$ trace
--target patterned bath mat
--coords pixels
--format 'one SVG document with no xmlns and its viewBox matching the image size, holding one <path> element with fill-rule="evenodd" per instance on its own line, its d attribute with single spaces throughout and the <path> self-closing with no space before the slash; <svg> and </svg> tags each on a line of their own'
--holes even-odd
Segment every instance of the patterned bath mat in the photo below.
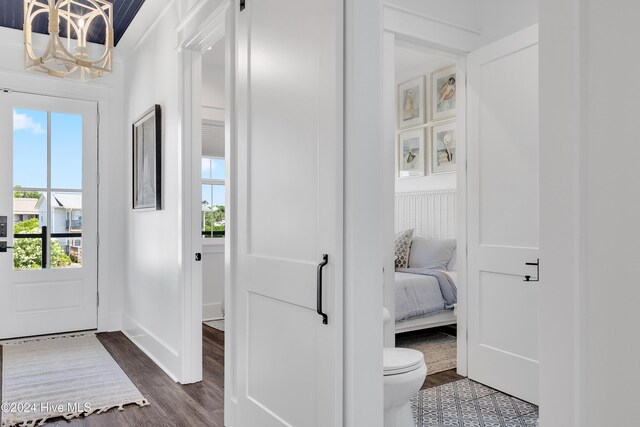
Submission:
<svg viewBox="0 0 640 427">
<path fill-rule="evenodd" d="M 527 427 L 538 426 L 538 407 L 475 382 L 467 379 L 457 381 L 420 391 L 411 401 L 414 418 L 417 427 L 442 427 L 446 426 L 467 427 Z"/>
<path fill-rule="evenodd" d="M 50 419 L 62 417 L 68 420 L 79 417 L 102 413 L 112 408 L 123 410 L 124 405 L 133 404 L 144 406 L 149 404 L 139 391 L 99 341 L 94 334 L 72 335 L 3 342 L 1 427 L 21 425 L 30 426 L 41 425 Z"/>
<path fill-rule="evenodd" d="M 442 332 L 426 332 L 422 334 L 413 333 L 405 334 L 400 334 L 396 336 L 396 347 L 409 348 L 420 351 L 424 354 L 427 367 L 427 376 L 440 372 L 456 368 L 457 364 L 457 342 L 456 337 Z"/>
</svg>

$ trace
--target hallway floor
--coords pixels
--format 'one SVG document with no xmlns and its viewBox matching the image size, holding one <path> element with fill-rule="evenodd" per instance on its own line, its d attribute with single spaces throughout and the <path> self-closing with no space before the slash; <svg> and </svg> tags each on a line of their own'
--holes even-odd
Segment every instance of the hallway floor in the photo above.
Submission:
<svg viewBox="0 0 640 427">
<path fill-rule="evenodd" d="M 46 427 L 114 427 L 137 427 L 141 426 L 168 427 L 184 426 L 193 427 L 201 426 L 224 427 L 223 407 L 224 403 L 224 333 L 203 325 L 204 361 L 203 382 L 185 386 L 176 383 L 168 376 L 121 332 L 103 333 L 97 335 L 99 340 L 151 404 L 145 407 L 134 405 L 127 406 L 124 411 L 111 410 L 106 413 L 68 421 L 60 419 L 45 423 Z"/>
</svg>

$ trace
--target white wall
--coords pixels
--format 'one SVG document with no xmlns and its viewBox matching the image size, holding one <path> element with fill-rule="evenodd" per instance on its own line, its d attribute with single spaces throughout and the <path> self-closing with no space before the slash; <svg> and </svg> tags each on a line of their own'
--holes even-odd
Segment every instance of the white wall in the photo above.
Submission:
<svg viewBox="0 0 640 427">
<path fill-rule="evenodd" d="M 134 211 L 129 207 L 125 210 L 126 224 L 125 244 L 126 264 L 126 280 L 125 284 L 123 330 L 130 338 L 175 378 L 179 378 L 180 364 L 179 353 L 182 327 L 180 266 L 181 252 L 181 227 L 179 207 L 181 174 L 180 170 L 179 63 L 175 29 L 179 22 L 179 2 L 171 2 L 164 10 L 160 17 L 133 49 L 127 60 L 124 103 L 125 123 L 130 124 L 154 104 L 160 104 L 162 111 L 162 211 Z M 127 182 L 131 182 L 131 157 L 127 156 Z M 131 188 L 126 187 L 126 200 L 131 200 Z M 127 137 L 125 144 L 130 144 Z"/>
<path fill-rule="evenodd" d="M 397 42 L 395 48 L 395 63 L 396 91 L 399 84 L 420 76 L 425 76 L 425 91 L 431 95 L 431 73 L 456 64 L 456 60 L 451 57 L 438 54 L 433 51 L 417 45 L 404 42 Z M 395 193 L 426 191 L 456 188 L 456 172 L 443 174 L 428 174 L 423 177 L 415 177 L 395 178 Z M 428 172 L 431 156 L 430 137 L 432 122 L 429 116 L 425 124 L 407 129 L 396 129 L 396 136 L 395 141 L 391 141 L 394 145 L 394 152 L 396 156 L 396 169 L 398 164 L 398 139 L 401 133 L 407 131 L 415 129 L 425 129 L 426 168 Z M 426 99 L 428 117 L 431 110 L 431 99 L 428 95 Z M 397 115 L 397 93 L 396 95 L 396 117 Z M 436 124 L 443 122 L 439 120 Z"/>
<path fill-rule="evenodd" d="M 122 65 L 116 62 L 113 66 L 113 73 L 100 79 L 83 83 L 71 80 L 55 78 L 24 70 L 24 48 L 22 31 L 0 27 L 0 55 L 3 59 L 0 65 L 0 87 L 33 93 L 71 98 L 98 102 L 101 115 L 99 152 L 101 180 L 99 199 L 99 225 L 100 241 L 98 283 L 100 298 L 100 306 L 98 310 L 98 331 L 120 330 L 121 324 L 121 315 L 123 307 L 124 259 L 123 251 L 124 217 L 123 212 L 126 202 L 121 195 L 126 182 L 121 170 L 125 155 L 125 148 L 122 143 L 123 128 L 122 113 L 122 82 L 123 74 Z M 44 37 L 36 34 L 34 38 L 35 43 L 43 41 Z"/>
<path fill-rule="evenodd" d="M 541 302 L 553 309 L 541 317 L 541 328 L 549 332 L 561 325 L 563 338 L 552 332 L 541 337 L 542 400 L 541 425 L 552 427 L 576 426 L 585 427 L 638 425 L 638 384 L 640 380 L 640 344 L 638 340 L 637 311 L 640 289 L 637 285 L 640 269 L 636 256 L 640 251 L 640 224 L 637 213 L 640 206 L 640 194 L 638 190 L 640 153 L 637 136 L 640 132 L 639 112 L 640 86 L 634 77 L 640 72 L 640 56 L 629 44 L 640 38 L 640 28 L 637 24 L 640 4 L 626 1 L 569 1 L 543 0 L 541 8 L 541 179 L 541 259 L 542 273 Z"/>
<path fill-rule="evenodd" d="M 452 47 L 457 45 L 474 44 L 478 47 L 499 39 L 538 22 L 538 6 L 539 0 L 394 0 L 384 0 L 384 4 L 397 12 L 403 11 L 412 13 L 431 22 L 430 27 L 439 33 L 433 40 L 437 45 L 439 36 L 446 38 L 452 35 L 457 36 L 457 40 L 446 43 Z M 412 28 L 413 22 L 406 21 L 407 28 Z M 440 31 L 439 24 L 444 24 L 446 31 Z M 423 31 L 430 31 L 427 27 Z"/>
<path fill-rule="evenodd" d="M 203 108 L 202 115 L 203 119 L 225 121 L 224 110 L 226 97 L 225 96 L 225 70 L 224 66 L 213 66 L 206 63 L 203 63 L 202 82 L 202 102 Z"/>
<path fill-rule="evenodd" d="M 538 16 L 539 0 L 483 0 L 476 2 L 479 12 L 478 14 L 482 31 L 482 38 L 484 44 L 492 42 L 535 24 L 538 23 Z"/>
</svg>

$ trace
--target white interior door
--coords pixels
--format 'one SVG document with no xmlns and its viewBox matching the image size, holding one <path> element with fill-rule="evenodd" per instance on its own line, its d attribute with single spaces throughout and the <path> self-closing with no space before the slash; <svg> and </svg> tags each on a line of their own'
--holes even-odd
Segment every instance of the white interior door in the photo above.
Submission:
<svg viewBox="0 0 640 427">
<path fill-rule="evenodd" d="M 231 161 L 237 166 L 236 196 L 238 200 L 235 261 L 231 318 L 237 345 L 232 393 L 237 404 L 236 418 L 238 426 L 338 426 L 342 424 L 342 291 L 342 146 L 342 0 L 261 0 L 247 2 L 246 8 L 238 13 L 237 158 Z M 318 312 L 318 269 L 325 253 L 329 262 L 323 269 L 321 300 L 327 323 Z"/>
<path fill-rule="evenodd" d="M 0 95 L 0 216 L 6 219 L 6 236 L 0 237 L 0 339 L 93 329 L 97 327 L 97 110 L 96 103 L 2 91 Z M 5 253 L 1 248 L 3 244 L 9 247 Z"/>
<path fill-rule="evenodd" d="M 525 275 L 535 280 L 537 276 L 536 266 L 525 264 L 537 262 L 539 255 L 539 179 L 538 100 L 538 30 L 535 26 L 480 49 L 468 56 L 468 336 L 468 376 L 473 379 L 533 403 L 538 403 L 538 282 L 525 280 Z"/>
</svg>

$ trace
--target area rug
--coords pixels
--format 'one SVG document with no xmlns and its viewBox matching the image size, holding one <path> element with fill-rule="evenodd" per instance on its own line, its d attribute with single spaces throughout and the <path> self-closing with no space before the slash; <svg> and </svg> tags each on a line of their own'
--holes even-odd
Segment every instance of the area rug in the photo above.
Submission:
<svg viewBox="0 0 640 427">
<path fill-rule="evenodd" d="M 219 320 L 205 321 L 204 324 L 220 331 L 224 332 L 224 319 Z"/>
<path fill-rule="evenodd" d="M 456 337 L 445 333 L 439 332 L 434 333 L 426 332 L 422 334 L 413 333 L 407 334 L 401 334 L 396 336 L 396 347 L 409 348 L 421 351 L 424 355 L 427 368 L 427 375 L 431 375 L 440 372 L 456 368 L 457 364 L 457 346 Z"/>
<path fill-rule="evenodd" d="M 43 338 L 2 342 L 3 355 L 2 372 L 2 399 L 1 426 L 6 427 L 22 425 L 27 426 L 43 425 L 46 421 L 54 418 L 63 417 L 68 420 L 79 417 L 102 413 L 113 408 L 123 410 L 125 405 L 134 404 L 145 406 L 149 404 L 139 391 L 99 341 L 94 334 L 80 334 Z"/>
<path fill-rule="evenodd" d="M 443 427 L 447 426 L 466 427 L 538 427 L 538 407 L 473 381 L 466 378 L 461 380 L 420 391 L 411 401 L 414 420 L 417 427 Z"/>
</svg>

